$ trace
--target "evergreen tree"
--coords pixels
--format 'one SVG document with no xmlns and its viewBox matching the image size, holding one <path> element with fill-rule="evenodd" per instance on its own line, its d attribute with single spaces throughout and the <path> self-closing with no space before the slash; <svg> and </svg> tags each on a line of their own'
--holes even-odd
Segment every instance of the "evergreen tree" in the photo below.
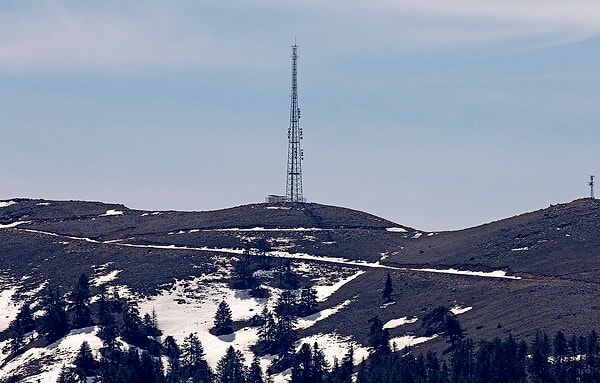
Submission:
<svg viewBox="0 0 600 383">
<path fill-rule="evenodd" d="M 349 350 L 344 356 L 341 363 L 340 368 L 341 370 L 339 383 L 350 383 L 352 376 L 354 368 L 354 350 L 352 346 L 350 346 Z"/>
<path fill-rule="evenodd" d="M 10 339 L 7 345 L 3 349 L 4 352 L 18 352 L 25 343 L 25 335 L 35 330 L 35 321 L 31 312 L 30 306 L 27 303 L 22 306 L 14 320 L 9 323 L 8 332 Z"/>
<path fill-rule="evenodd" d="M 230 346 L 227 350 L 226 353 L 218 363 L 216 370 L 216 383 L 246 383 L 246 374 L 243 355 Z"/>
<path fill-rule="evenodd" d="M 173 337 L 173 336 L 168 335 L 170 336 L 165 337 L 164 341 L 163 342 L 163 351 L 164 355 L 171 359 L 175 358 L 179 359 L 181 354 L 181 351 L 176 341 Z"/>
<path fill-rule="evenodd" d="M 566 365 L 568 361 L 568 350 L 567 339 L 562 331 L 558 331 L 555 335 L 553 342 L 553 354 L 554 358 L 553 369 L 553 373 L 558 383 L 565 383 L 567 380 L 567 370 Z"/>
<path fill-rule="evenodd" d="M 426 379 L 426 383 L 442 383 L 443 381 L 442 375 L 441 373 L 439 360 L 437 358 L 436 354 L 430 351 L 426 355 L 425 359 Z"/>
<path fill-rule="evenodd" d="M 169 383 L 178 383 L 182 379 L 181 372 L 181 366 L 180 359 L 181 351 L 175 340 L 172 336 L 167 336 L 164 340 L 162 346 L 164 355 L 169 358 L 167 372 L 166 381 Z"/>
<path fill-rule="evenodd" d="M 232 315 L 231 310 L 228 304 L 223 300 L 219 305 L 216 312 L 214 320 L 214 330 L 216 335 L 222 335 L 229 334 L 233 332 L 232 325 Z"/>
<path fill-rule="evenodd" d="M 119 331 L 117 326 L 112 316 L 107 316 L 105 323 L 100 329 L 98 336 L 103 342 L 104 348 L 105 346 L 110 353 L 119 349 L 120 345 L 118 341 Z"/>
<path fill-rule="evenodd" d="M 324 375 L 326 374 L 328 367 L 323 351 L 319 347 L 316 341 L 313 346 L 311 365 L 311 383 L 322 383 L 324 380 Z"/>
<path fill-rule="evenodd" d="M 232 276 L 232 287 L 238 289 L 251 289 L 257 286 L 259 282 L 254 276 L 254 271 L 256 271 L 256 267 L 253 265 L 250 254 L 250 249 L 245 249 L 244 253 L 239 260 L 234 263 L 234 268 Z"/>
<path fill-rule="evenodd" d="M 106 289 L 106 285 L 101 285 L 98 300 L 96 305 L 97 309 L 96 314 L 100 325 L 104 326 L 108 323 L 114 323 L 114 318 L 112 317 L 111 302 L 109 301 L 108 294 Z"/>
<path fill-rule="evenodd" d="M 531 381 L 534 383 L 543 383 L 550 382 L 551 376 L 551 367 L 550 362 L 551 348 L 549 339 L 547 334 L 537 331 L 533 342 L 531 346 L 531 356 L 529 369 L 531 376 Z"/>
<path fill-rule="evenodd" d="M 306 316 L 317 312 L 318 310 L 317 294 L 316 290 L 312 287 L 306 287 L 300 290 L 300 301 L 298 305 L 297 311 L 299 316 Z"/>
<path fill-rule="evenodd" d="M 453 348 L 457 342 L 464 338 L 465 334 L 456 315 L 452 313 L 449 309 L 443 306 L 439 306 L 427 314 L 423 319 L 422 327 L 426 328 L 425 335 L 430 336 L 437 334 L 439 334 L 449 338 L 449 341 Z"/>
<path fill-rule="evenodd" d="M 473 340 L 467 339 L 460 342 L 454 349 L 450 358 L 450 372 L 451 370 L 450 379 L 450 383 L 478 383 L 475 379 L 475 368 L 474 347 Z"/>
<path fill-rule="evenodd" d="M 211 382 L 213 374 L 205 359 L 204 349 L 199 339 L 195 333 L 190 333 L 184 340 L 181 347 L 181 358 L 180 356 L 182 376 L 192 378 L 194 383 L 207 383 Z"/>
<path fill-rule="evenodd" d="M 600 381 L 600 352 L 598 335 L 594 329 L 587 336 L 583 338 L 581 349 L 584 351 L 585 357 L 585 364 L 583 374 L 584 381 L 596 382 Z"/>
<path fill-rule="evenodd" d="M 17 314 L 15 320 L 20 328 L 24 333 L 28 333 L 34 331 L 36 324 L 29 304 L 25 303 L 21 308 Z"/>
<path fill-rule="evenodd" d="M 88 342 L 84 341 L 81 345 L 78 352 L 74 362 L 75 366 L 80 370 L 86 375 L 92 375 L 98 366 L 97 361 L 93 358 L 92 350 Z"/>
<path fill-rule="evenodd" d="M 383 324 L 379 318 L 376 316 L 367 321 L 371 324 L 368 337 L 370 346 L 373 347 L 376 354 L 389 354 L 391 350 L 390 349 L 389 340 L 390 338 L 388 330 L 383 328 Z"/>
<path fill-rule="evenodd" d="M 247 380 L 246 378 L 246 383 L 265 383 L 262 370 L 260 366 L 260 362 L 257 356 L 254 356 L 254 357 L 249 370 Z"/>
<path fill-rule="evenodd" d="M 296 316 L 296 300 L 294 292 L 290 290 L 283 290 L 276 304 L 275 309 L 276 314 L 281 317 L 290 316 Z"/>
<path fill-rule="evenodd" d="M 312 382 L 312 371 L 311 367 L 312 361 L 312 353 L 310 347 L 307 343 L 303 343 L 298 351 L 294 356 L 290 383 L 308 383 Z"/>
<path fill-rule="evenodd" d="M 150 313 L 146 313 L 143 318 L 142 322 L 143 322 L 144 331 L 147 336 L 156 337 L 161 336 L 162 332 L 158 327 L 158 321 L 156 312 L 154 307 Z"/>
<path fill-rule="evenodd" d="M 392 280 L 389 272 L 388 271 L 382 294 L 382 299 L 387 303 L 392 301 L 391 296 L 394 290 Z"/>
<path fill-rule="evenodd" d="M 266 255 L 267 252 L 271 251 L 271 246 L 269 242 L 262 238 L 259 238 L 256 243 L 256 247 L 258 251 L 259 261 L 260 262 L 259 267 L 264 270 L 270 268 L 269 259 Z"/>
<path fill-rule="evenodd" d="M 133 345 L 143 348 L 147 345 L 147 340 L 145 330 L 142 319 L 140 318 L 139 311 L 133 303 L 125 305 L 122 312 L 122 320 L 123 322 L 120 333 L 125 341 Z"/>
<path fill-rule="evenodd" d="M 294 343 L 297 341 L 298 337 L 297 331 L 295 329 L 296 322 L 296 318 L 292 316 L 282 316 L 278 318 L 275 328 L 275 335 L 273 351 L 278 354 L 282 354 L 284 355 L 288 354 L 292 351 Z"/>
<path fill-rule="evenodd" d="M 69 332 L 69 324 L 65 307 L 65 301 L 61 296 L 58 288 L 48 288 L 46 296 L 43 302 L 44 313 L 40 319 L 40 332 L 45 334 L 49 342 L 52 342 L 57 340 Z"/>
<path fill-rule="evenodd" d="M 261 318 L 262 324 L 258 330 L 259 344 L 264 352 L 268 353 L 273 351 L 276 341 L 277 336 L 277 332 L 276 323 L 273 314 L 267 310 L 266 305 L 261 314 Z"/>
<path fill-rule="evenodd" d="M 461 326 L 459 321 L 456 316 L 453 314 L 446 317 L 446 321 L 445 323 L 443 335 L 449 338 L 449 343 L 450 341 L 452 348 L 461 340 L 465 337 L 465 333 Z"/>
<path fill-rule="evenodd" d="M 298 276 L 293 272 L 292 267 L 292 261 L 289 259 L 280 258 L 279 277 L 279 287 L 287 290 L 292 289 L 296 289 L 298 286 Z"/>
<path fill-rule="evenodd" d="M 73 368 L 63 366 L 56 382 L 57 383 L 85 383 L 86 381 L 85 377 L 80 374 Z"/>
<path fill-rule="evenodd" d="M 69 296 L 74 308 L 73 325 L 74 328 L 80 328 L 89 326 L 92 323 L 91 318 L 91 311 L 89 306 L 90 294 L 89 279 L 86 273 L 82 273 L 77 282 L 73 288 Z"/>
</svg>

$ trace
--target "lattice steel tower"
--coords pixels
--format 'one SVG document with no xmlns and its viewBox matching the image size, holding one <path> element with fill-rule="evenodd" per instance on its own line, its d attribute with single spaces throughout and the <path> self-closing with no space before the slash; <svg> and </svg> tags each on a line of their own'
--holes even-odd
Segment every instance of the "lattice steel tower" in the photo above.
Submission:
<svg viewBox="0 0 600 383">
<path fill-rule="evenodd" d="M 304 202 L 302 186 L 302 172 L 301 165 L 303 158 L 303 151 L 300 144 L 303 137 L 303 133 L 299 123 L 300 117 L 300 109 L 298 105 L 297 72 L 297 44 L 292 45 L 292 72 L 290 97 L 291 101 L 290 110 L 290 124 L 288 130 L 288 156 L 287 169 L 286 192 L 286 200 L 289 202 Z"/>
</svg>

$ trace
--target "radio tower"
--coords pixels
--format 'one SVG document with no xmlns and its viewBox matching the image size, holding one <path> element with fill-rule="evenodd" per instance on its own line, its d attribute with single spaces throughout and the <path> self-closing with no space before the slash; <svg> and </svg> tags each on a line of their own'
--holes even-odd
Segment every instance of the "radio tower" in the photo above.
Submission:
<svg viewBox="0 0 600 383">
<path fill-rule="evenodd" d="M 300 142 L 303 137 L 303 133 L 299 123 L 300 117 L 300 109 L 298 105 L 297 74 L 297 47 L 296 43 L 292 47 L 292 67 L 291 90 L 290 97 L 291 101 L 290 110 L 290 124 L 288 130 L 288 156 L 287 169 L 286 192 L 286 200 L 289 202 L 304 202 L 302 186 L 302 174 L 301 165 L 303 158 L 303 152 L 301 148 Z"/>
<path fill-rule="evenodd" d="M 588 186 L 590 186 L 591 192 L 591 199 L 594 199 L 594 184 L 595 184 L 594 180 L 595 176 L 594 175 L 590 175 L 590 181 L 588 182 Z"/>
</svg>

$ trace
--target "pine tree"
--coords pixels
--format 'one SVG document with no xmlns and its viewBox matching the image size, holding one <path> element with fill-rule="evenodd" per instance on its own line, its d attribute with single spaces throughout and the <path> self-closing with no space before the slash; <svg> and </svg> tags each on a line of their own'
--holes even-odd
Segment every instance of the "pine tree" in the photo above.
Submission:
<svg viewBox="0 0 600 383">
<path fill-rule="evenodd" d="M 391 296 L 394 290 L 392 280 L 389 272 L 388 271 L 382 294 L 382 298 L 386 303 L 391 302 Z"/>
<path fill-rule="evenodd" d="M 269 260 L 269 259 L 266 255 L 267 252 L 271 251 L 271 246 L 269 242 L 262 238 L 260 238 L 256 243 L 256 248 L 257 248 L 260 261 L 259 265 L 262 270 L 266 269 L 270 267 Z"/>
<path fill-rule="evenodd" d="M 464 338 L 465 334 L 455 314 L 452 313 L 449 309 L 444 306 L 439 306 L 424 316 L 422 325 L 426 330 L 425 335 L 429 336 L 440 334 L 448 338 L 453 348 L 457 342 Z"/>
<path fill-rule="evenodd" d="M 181 366 L 180 359 L 181 351 L 174 338 L 169 335 L 164 340 L 162 344 L 163 352 L 165 356 L 169 358 L 166 379 L 168 383 L 178 383 L 181 379 Z"/>
<path fill-rule="evenodd" d="M 15 320 L 18 324 L 21 329 L 24 333 L 28 333 L 34 330 L 36 324 L 29 304 L 25 303 L 17 314 Z"/>
<path fill-rule="evenodd" d="M 65 303 L 58 288 L 48 288 L 46 296 L 43 303 L 43 308 L 45 312 L 42 316 L 40 322 L 41 325 L 40 332 L 46 334 L 48 341 L 52 342 L 57 340 L 69 332 L 69 324 L 65 307 Z"/>
<path fill-rule="evenodd" d="M 75 369 L 69 367 L 63 366 L 56 382 L 57 383 L 85 383 L 86 381 L 84 376 L 83 378 L 80 374 L 79 375 Z"/>
<path fill-rule="evenodd" d="M 246 383 L 246 374 L 243 355 L 230 346 L 227 350 L 226 353 L 218 363 L 216 371 L 216 383 Z"/>
<path fill-rule="evenodd" d="M 232 327 L 232 315 L 231 310 L 228 304 L 223 300 L 219 305 L 216 312 L 214 320 L 214 330 L 216 335 L 222 335 L 229 334 L 233 332 Z"/>
<path fill-rule="evenodd" d="M 328 365 L 323 352 L 319 347 L 316 341 L 313 346 L 312 356 L 311 363 L 311 383 L 322 383 L 324 379 L 324 376 L 328 368 Z"/>
<path fill-rule="evenodd" d="M 101 285 L 98 300 L 96 304 L 97 309 L 96 314 L 98 319 L 101 326 L 105 326 L 108 321 L 114 323 L 114 319 L 112 316 L 111 303 L 110 303 L 105 285 Z"/>
<path fill-rule="evenodd" d="M 294 344 L 298 338 L 297 330 L 296 332 L 295 328 L 296 322 L 296 318 L 292 316 L 282 316 L 278 318 L 275 328 L 275 334 L 274 347 L 273 351 L 278 354 L 289 354 L 292 350 Z"/>
<path fill-rule="evenodd" d="M 69 296 L 73 304 L 74 309 L 73 324 L 73 328 L 80 328 L 89 326 L 92 323 L 91 318 L 91 311 L 89 307 L 90 294 L 89 279 L 86 273 L 82 273 Z"/>
<path fill-rule="evenodd" d="M 352 376 L 354 368 L 354 350 L 351 345 L 348 351 L 343 357 L 340 366 L 339 379 L 339 383 L 350 383 L 352 379 Z"/>
<path fill-rule="evenodd" d="M 232 287 L 238 289 L 250 289 L 255 287 L 260 283 L 253 275 L 256 269 L 252 262 L 250 254 L 250 249 L 246 249 L 244 253 L 240 259 L 234 263 L 234 268 L 232 278 Z"/>
<path fill-rule="evenodd" d="M 383 328 L 383 324 L 379 318 L 376 316 L 367 321 L 371 324 L 368 338 L 370 346 L 374 348 L 376 354 L 389 354 L 391 350 L 390 349 L 389 340 L 390 338 L 388 330 Z"/>
<path fill-rule="evenodd" d="M 207 383 L 212 381 L 212 372 L 205 359 L 204 349 L 199 339 L 195 333 L 190 333 L 184 340 L 181 347 L 181 355 L 180 360 L 181 364 L 182 376 L 186 377 L 193 378 L 194 383 Z"/>
<path fill-rule="evenodd" d="M 110 320 L 107 320 L 103 326 L 101 326 L 98 336 L 103 341 L 103 345 L 111 352 L 118 350 L 121 344 L 118 342 L 119 330 L 111 315 L 106 318 L 110 318 Z"/>
<path fill-rule="evenodd" d="M 292 267 L 292 261 L 289 259 L 280 258 L 279 277 L 279 287 L 287 290 L 294 289 L 298 287 L 298 276 L 293 272 Z"/>
<path fill-rule="evenodd" d="M 132 303 L 125 305 L 122 314 L 123 325 L 122 324 L 120 333 L 124 340 L 133 345 L 143 348 L 147 345 L 147 339 L 142 319 L 140 317 L 138 308 Z"/>
<path fill-rule="evenodd" d="M 296 298 L 293 291 L 287 290 L 283 290 L 277 302 L 275 309 L 276 314 L 281 317 L 288 316 L 296 316 Z"/>
<path fill-rule="evenodd" d="M 300 301 L 298 309 L 298 315 L 302 316 L 306 316 L 317 312 L 318 310 L 317 294 L 316 290 L 312 287 L 307 287 L 300 290 Z"/>
<path fill-rule="evenodd" d="M 533 383 L 541 383 L 550 382 L 550 369 L 551 365 L 549 360 L 551 352 L 551 346 L 547 334 L 537 331 L 533 342 L 531 346 L 531 356 L 529 370 L 531 374 L 531 379 Z"/>
<path fill-rule="evenodd" d="M 312 373 L 311 369 L 312 359 L 312 353 L 310 347 L 307 343 L 303 343 L 298 351 L 294 357 L 290 383 L 311 383 Z"/>
<path fill-rule="evenodd" d="M 15 319 L 9 323 L 8 332 L 10 339 L 7 345 L 3 349 L 4 352 L 16 352 L 21 349 L 25 342 L 25 335 L 35 330 L 35 322 L 28 303 L 27 303 L 22 306 Z"/>
<path fill-rule="evenodd" d="M 79 349 L 78 353 L 75 359 L 74 363 L 77 368 L 87 375 L 92 375 L 93 371 L 98 367 L 98 362 L 93 358 L 92 350 L 88 342 L 84 341 L 81 345 Z"/>
<path fill-rule="evenodd" d="M 258 331 L 259 343 L 265 352 L 271 352 L 274 348 L 276 341 L 276 323 L 272 313 L 267 310 L 266 305 L 261 315 L 262 324 Z"/>
<path fill-rule="evenodd" d="M 451 373 L 450 380 L 451 383 L 476 383 L 474 380 L 475 370 L 474 343 L 469 339 L 461 342 L 454 349 L 450 358 L 451 367 L 450 368 Z"/>
<path fill-rule="evenodd" d="M 247 380 L 246 378 L 246 383 L 265 383 L 262 370 L 260 366 L 260 362 L 257 356 L 254 356 L 252 363 L 249 370 Z"/>
<path fill-rule="evenodd" d="M 150 313 L 146 313 L 143 318 L 142 322 L 143 322 L 144 329 L 147 336 L 156 337 L 161 336 L 162 332 L 158 327 L 158 321 L 156 312 L 154 307 Z"/>
</svg>

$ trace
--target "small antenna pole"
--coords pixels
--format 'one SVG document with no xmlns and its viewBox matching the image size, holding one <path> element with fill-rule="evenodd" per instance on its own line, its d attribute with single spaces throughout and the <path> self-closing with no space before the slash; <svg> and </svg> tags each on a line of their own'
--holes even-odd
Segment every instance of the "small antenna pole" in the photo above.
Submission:
<svg viewBox="0 0 600 383">
<path fill-rule="evenodd" d="M 594 175 L 590 175 L 590 181 L 588 182 L 588 186 L 590 186 L 590 191 L 591 199 L 595 199 L 594 192 L 594 184 L 595 184 L 594 180 L 595 176 Z"/>
</svg>

